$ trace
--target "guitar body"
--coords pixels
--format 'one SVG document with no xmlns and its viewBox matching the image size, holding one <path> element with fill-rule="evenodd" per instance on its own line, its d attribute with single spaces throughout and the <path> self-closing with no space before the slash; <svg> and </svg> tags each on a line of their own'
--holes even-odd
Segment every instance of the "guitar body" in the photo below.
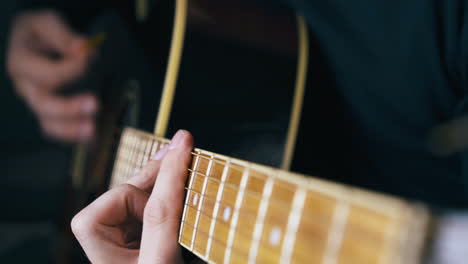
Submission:
<svg viewBox="0 0 468 264">
<path fill-rule="evenodd" d="M 193 153 L 193 161 L 188 171 L 187 193 L 179 236 L 180 244 L 203 260 L 214 263 L 418 263 L 422 253 L 429 216 L 426 209 L 410 202 L 272 168 L 280 166 L 289 136 L 294 95 L 298 69 L 299 51 L 287 43 L 299 44 L 295 14 L 281 9 L 267 11 L 257 7 L 201 1 L 190 1 L 188 9 L 188 25 L 181 50 L 182 54 L 173 91 L 166 133 L 171 134 L 180 128 L 189 129 L 195 136 L 197 146 L 225 154 L 223 156 L 196 148 Z M 174 43 L 168 28 L 178 28 L 170 14 L 176 13 L 178 7 L 171 2 L 160 1 L 151 7 L 152 15 L 140 26 L 153 31 L 145 30 L 145 46 L 153 48 L 143 54 L 143 61 L 153 75 L 142 78 L 133 77 L 123 83 L 131 84 L 112 95 L 101 121 L 123 125 L 133 119 L 132 126 L 140 129 L 107 129 L 102 131 L 97 142 L 109 147 L 93 158 L 93 172 L 87 181 L 98 190 L 108 182 L 113 186 L 123 183 L 145 164 L 154 153 L 169 141 L 141 131 L 151 131 L 158 111 L 166 101 L 159 105 L 159 98 L 164 97 L 171 65 Z M 113 154 L 111 140 L 116 132 L 122 132 L 117 153 Z M 116 159 L 111 176 L 103 177 L 112 160 Z M 265 38 L 280 40 L 270 47 Z M 129 97 L 122 95 L 131 90 Z"/>
</svg>

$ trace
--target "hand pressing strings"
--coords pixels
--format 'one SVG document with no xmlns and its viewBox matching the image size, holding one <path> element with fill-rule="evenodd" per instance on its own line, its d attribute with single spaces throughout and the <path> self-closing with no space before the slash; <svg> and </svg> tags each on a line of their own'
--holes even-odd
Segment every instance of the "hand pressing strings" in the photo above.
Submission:
<svg viewBox="0 0 468 264">
<path fill-rule="evenodd" d="M 180 129 L 173 138 L 170 145 L 158 151 L 140 172 L 126 183 L 105 193 L 75 216 L 71 224 L 73 232 L 92 263 L 138 263 L 142 264 L 167 263 L 182 263 L 180 248 L 177 241 L 183 204 L 185 182 L 187 175 L 187 171 L 191 158 L 190 154 L 193 147 L 193 139 L 189 132 Z"/>
</svg>

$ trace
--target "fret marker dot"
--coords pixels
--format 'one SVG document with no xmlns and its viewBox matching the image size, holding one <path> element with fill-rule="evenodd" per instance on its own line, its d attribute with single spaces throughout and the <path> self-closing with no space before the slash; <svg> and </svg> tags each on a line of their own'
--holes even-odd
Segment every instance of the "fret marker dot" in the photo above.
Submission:
<svg viewBox="0 0 468 264">
<path fill-rule="evenodd" d="M 228 221 L 231 215 L 231 208 L 229 207 L 225 207 L 223 214 L 223 219 L 225 222 Z"/>
<path fill-rule="evenodd" d="M 196 192 L 193 197 L 193 202 L 192 200 L 193 204 L 193 205 L 197 205 L 198 199 L 198 195 Z"/>
<path fill-rule="evenodd" d="M 281 229 L 279 227 L 275 227 L 271 230 L 269 238 L 269 243 L 273 246 L 278 246 L 280 244 L 281 238 Z"/>
</svg>

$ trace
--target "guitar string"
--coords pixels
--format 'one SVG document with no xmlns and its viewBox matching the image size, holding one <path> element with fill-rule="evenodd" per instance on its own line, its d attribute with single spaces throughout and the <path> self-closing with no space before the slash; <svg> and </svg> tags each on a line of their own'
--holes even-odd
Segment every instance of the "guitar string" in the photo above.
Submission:
<svg viewBox="0 0 468 264">
<path fill-rule="evenodd" d="M 193 225 L 186 221 L 181 221 L 182 225 L 186 225 L 193 229 L 194 232 L 200 233 L 206 236 L 208 242 L 208 239 L 212 239 L 213 242 L 220 245 L 224 248 L 227 248 L 227 245 L 225 243 L 214 236 L 210 236 L 207 232 L 204 231 L 199 228 L 193 226 Z M 235 245 L 237 244 L 233 244 L 230 249 L 236 255 L 242 257 L 246 260 L 248 260 L 248 255 L 246 255 Z M 301 263 L 305 263 L 307 262 L 302 262 L 303 261 L 302 257 L 304 256 L 299 255 L 301 262 L 298 262 Z M 251 242 L 257 241 L 262 242 L 262 239 L 259 240 L 251 239 Z M 263 263 L 256 260 L 255 264 L 256 263 L 262 264 Z M 207 256 L 206 259 L 211 260 L 210 256 Z M 195 247 L 192 250 L 198 251 Z M 193 242 L 192 241 L 188 239 L 184 239 L 191 242 Z M 197 240 L 198 239 L 195 239 L 195 244 Z M 182 240 L 183 238 L 183 234 L 181 239 Z M 223 254 L 223 258 L 224 260 L 224 256 Z M 270 250 L 267 251 L 271 251 L 271 248 Z M 184 233 L 183 231 L 182 234 Z"/>
<path fill-rule="evenodd" d="M 213 236 L 211 236 L 204 231 L 199 228 L 197 228 L 185 221 L 181 221 L 181 225 L 186 225 L 193 229 L 193 231 L 204 235 L 208 238 L 207 241 L 211 238 L 212 240 L 212 244 L 213 242 L 216 244 L 221 245 L 222 248 L 227 248 L 227 245 L 222 241 L 217 239 Z M 243 258 L 246 259 L 246 257 L 245 253 L 241 252 L 240 251 L 237 247 L 233 246 L 230 249 L 234 254 Z M 214 258 L 210 258 L 210 256 L 206 256 L 202 258 L 204 258 L 209 260 Z M 197 252 L 198 252 L 198 248 L 197 250 L 195 247 L 191 249 Z M 223 262 L 225 257 L 224 253 L 224 250 L 222 250 L 223 252 Z M 190 241 L 191 243 L 191 239 L 185 239 L 186 241 Z M 182 241 L 182 243 L 186 243 L 184 242 Z M 184 237 L 180 238 L 183 239 L 183 238 Z"/>
<path fill-rule="evenodd" d="M 193 172 L 210 180 L 218 182 L 220 184 L 224 184 L 224 186 L 227 186 L 233 189 L 237 192 L 241 191 L 240 190 L 239 187 L 233 184 L 231 184 L 227 182 L 222 182 L 215 178 L 209 176 L 197 171 L 193 171 L 193 170 L 189 168 L 188 170 L 189 172 Z M 220 163 L 225 166 L 226 166 L 226 162 L 219 161 L 214 159 L 210 157 L 206 157 L 202 155 L 197 154 L 199 153 L 191 152 L 192 156 L 196 157 L 200 157 L 208 160 L 209 161 Z M 249 193 L 248 194 L 260 197 L 263 195 L 260 193 L 251 191 L 246 189 L 242 191 Z M 286 202 L 281 200 L 276 199 L 272 199 L 269 201 L 272 201 L 276 203 L 280 203 L 284 206 L 288 206 L 290 205 Z M 257 175 L 257 178 L 261 177 L 261 179 L 267 178 L 267 176 L 260 176 L 255 174 L 249 173 L 249 177 L 256 177 Z M 291 191 L 295 192 L 297 190 L 286 185 L 281 186 L 285 187 Z M 136 164 L 134 162 L 132 165 L 134 164 L 140 166 L 143 166 L 143 164 L 138 164 L 141 162 L 136 161 Z M 240 166 L 242 169 L 238 171 L 241 173 L 244 168 Z M 233 166 L 227 165 L 230 170 Z M 153 144 L 158 143 L 157 141 L 152 143 Z M 147 159 L 148 158 L 143 158 L 143 160 Z M 147 150 L 147 147 L 143 148 Z M 233 164 L 231 165 L 235 165 L 237 164 Z M 334 196 L 333 199 L 335 199 Z"/>
<path fill-rule="evenodd" d="M 207 176 L 206 174 L 196 171 L 193 170 L 189 168 L 187 172 L 192 172 L 196 174 L 201 177 L 206 177 L 208 180 L 216 182 L 219 184 L 225 184 L 223 185 L 232 189 L 236 192 L 240 192 L 240 188 L 236 185 L 228 182 L 226 181 L 221 181 L 218 179 L 214 177 Z M 258 197 L 262 197 L 262 194 L 258 192 L 250 191 L 252 190 L 245 189 L 243 191 L 252 196 Z M 288 206 L 290 205 L 286 202 L 275 198 L 271 198 L 270 201 L 273 201 L 284 206 Z M 136 165 L 140 167 L 140 169 L 142 168 L 143 164 L 138 165 L 141 162 L 136 162 L 136 164 L 130 164 L 132 165 Z M 129 162 L 124 159 L 121 159 L 120 162 Z M 316 197 L 323 200 L 325 199 L 323 198 L 322 198 Z"/>
<path fill-rule="evenodd" d="M 232 207 L 232 206 L 228 204 L 221 201 L 216 201 L 216 199 L 214 199 L 208 196 L 202 194 L 194 190 L 192 190 L 186 187 L 185 189 L 188 191 L 196 193 L 202 196 L 207 199 L 224 206 Z M 312 214 L 319 216 L 317 217 L 321 219 L 319 219 L 311 221 L 309 221 L 309 225 L 311 223 L 316 224 L 320 226 L 325 228 L 325 224 L 326 222 L 323 218 L 323 214 L 315 213 Z M 252 213 L 252 210 L 248 209 L 241 209 L 238 211 L 242 212 L 242 217 L 247 217 L 250 219 L 255 219 L 256 221 L 257 215 Z M 283 212 L 282 216 L 284 215 L 286 219 L 281 219 L 286 222 L 289 215 L 289 211 L 287 212 Z M 212 218 L 214 217 L 210 217 L 210 218 L 215 219 L 217 219 L 221 221 L 218 217 Z M 307 218 L 302 218 L 300 219 L 307 220 L 311 220 Z M 302 214 L 298 214 L 296 215 L 300 215 Z"/>
<path fill-rule="evenodd" d="M 188 169 L 188 170 L 197 174 L 200 176 L 205 177 L 209 180 L 218 182 L 220 184 L 224 184 L 229 187 L 233 189 L 238 193 L 238 192 L 243 191 L 252 196 L 258 196 L 255 198 L 261 197 L 261 194 L 248 190 L 241 190 L 236 186 L 232 184 L 224 182 L 222 182 L 217 179 L 213 177 L 210 177 L 202 173 Z M 140 144 L 140 150 L 142 145 L 144 150 L 149 149 L 151 150 L 154 146 L 155 143 L 161 145 L 165 143 L 152 139 L 149 140 L 151 141 L 146 142 L 146 144 Z M 219 162 L 225 165 L 225 162 L 213 159 L 214 158 L 204 156 L 197 153 L 192 152 L 192 155 L 207 159 L 207 160 L 211 160 L 214 162 Z M 288 203 L 280 200 L 274 199 L 269 200 L 272 201 L 274 205 L 275 204 L 288 207 L 288 211 L 290 209 Z M 136 160 L 136 164 L 139 164 L 139 166 L 143 166 L 144 160 L 148 159 L 148 157 L 143 157 L 141 162 Z M 147 147 L 148 143 L 153 146 L 150 148 Z M 144 155 L 148 154 L 149 153 L 145 151 L 139 151 L 141 152 L 145 152 Z M 249 176 L 255 176 L 257 175 L 253 174 Z M 391 218 L 393 217 L 386 216 L 386 217 Z M 137 157 L 142 155 L 136 155 Z M 263 197 L 259 200 L 263 199 Z M 142 153 L 137 153 L 140 154 Z M 127 178 L 129 177 L 124 177 Z"/>
<path fill-rule="evenodd" d="M 345 237 L 347 242 L 353 244 L 358 243 L 361 245 L 365 244 L 373 246 L 375 250 L 380 250 L 378 251 L 385 255 L 386 249 L 384 243 L 384 239 L 380 244 L 373 241 L 366 240 L 364 241 L 357 236 L 353 236 L 352 238 Z M 190 226 L 197 235 L 201 233 L 209 239 L 210 238 L 218 243 L 222 244 L 225 248 L 227 246 L 223 241 L 218 238 L 220 237 L 216 235 L 210 235 L 206 232 L 200 228 L 196 228 L 188 221 L 185 220 L 180 222 L 183 223 L 181 224 Z M 316 249 L 309 246 L 311 245 L 315 245 L 317 249 L 322 247 L 317 243 L 320 240 L 314 240 L 310 241 L 309 236 L 306 242 L 308 246 L 308 250 L 313 250 Z M 256 242 L 260 242 L 260 245 L 265 245 L 266 243 L 262 237 L 262 236 L 258 239 L 254 239 L 252 235 L 252 238 L 248 238 L 251 242 L 249 243 Z M 195 208 L 189 205 L 185 204 L 192 209 L 208 217 L 207 215 Z M 236 234 L 241 234 L 245 238 L 245 234 L 244 234 L 238 230 L 234 230 Z M 231 249 L 236 248 L 236 242 L 231 248 Z M 326 242 L 327 238 L 324 238 L 323 242 Z M 182 229 L 182 238 L 184 233 Z M 299 241 L 296 238 L 295 242 Z M 192 242 L 192 240 L 186 239 Z M 196 244 L 196 238 L 194 242 Z M 214 220 L 219 223 L 219 221 Z M 284 243 L 284 240 L 281 242 Z M 212 224 L 210 221 L 210 225 Z M 180 227 L 183 228 L 183 226 Z M 304 262 L 299 262 L 302 263 Z"/>
<path fill-rule="evenodd" d="M 291 200 L 291 204 L 289 204 L 285 202 L 279 202 L 279 200 L 277 200 L 270 198 L 269 201 L 275 207 L 277 207 L 281 209 L 281 210 L 285 210 L 289 212 L 292 207 L 292 202 Z M 259 193 L 246 190 L 242 191 L 251 197 L 254 197 L 259 202 L 263 201 L 263 197 L 264 198 L 261 194 L 259 196 Z M 211 177 L 204 176 L 209 180 L 216 181 L 220 183 L 221 186 L 221 184 L 225 184 L 223 188 L 230 187 L 234 189 L 238 189 L 234 185 L 227 183 L 227 184 L 218 180 Z M 212 200 L 216 200 L 217 199 L 210 196 L 205 194 L 201 194 L 200 191 L 192 188 L 191 189 L 186 187 L 184 187 L 188 190 L 196 192 L 204 196 L 204 197 L 208 197 Z M 236 192 L 241 192 L 242 190 L 241 191 L 237 190 L 233 190 Z M 277 203 L 276 204 L 272 203 L 272 201 Z M 224 205 L 226 204 L 220 203 Z"/>
<path fill-rule="evenodd" d="M 199 194 L 205 198 L 207 198 L 210 200 L 220 204 L 224 206 L 228 206 L 232 207 L 233 205 L 220 201 L 217 201 L 215 197 L 214 199 L 213 197 L 206 194 L 201 194 L 198 190 L 185 187 L 186 190 L 198 193 Z M 225 184 L 224 188 L 228 187 L 232 189 L 233 189 L 234 192 L 239 192 L 239 191 L 235 189 L 238 189 L 235 185 L 220 181 L 211 177 L 210 177 L 199 175 L 201 177 L 207 177 L 207 179 L 213 181 L 217 181 L 221 186 L 221 184 Z M 288 204 L 284 202 L 279 203 L 281 202 L 276 201 L 276 204 L 272 202 L 272 206 L 284 211 L 289 211 L 291 208 Z M 245 190 L 244 192 L 251 197 L 254 197 L 259 202 L 263 201 L 263 197 L 256 192 Z M 322 214 L 315 213 L 313 217 L 318 217 L 322 218 L 326 217 L 326 215 L 322 213 Z M 249 214 L 249 217 L 254 218 L 256 218 L 253 214 Z M 302 219 L 306 220 L 310 217 L 304 217 L 303 215 Z M 129 177 L 125 177 L 123 178 L 127 178 Z M 275 200 L 271 200 L 274 201 L 275 203 Z"/>
<path fill-rule="evenodd" d="M 302 213 L 298 215 L 300 215 L 302 222 L 308 225 L 318 225 L 320 231 L 320 228 L 325 229 L 325 220 L 326 214 L 320 213 L 310 213 L 306 214 Z M 351 225 L 346 228 L 354 233 L 358 233 L 360 238 L 366 240 L 375 240 L 375 236 L 371 236 L 374 232 L 369 231 L 364 228 L 359 228 L 354 225 Z M 232 206 L 228 204 L 221 201 L 218 201 L 212 197 L 208 195 L 201 194 L 199 191 L 185 187 L 186 190 L 197 193 L 203 197 L 225 206 L 227 205 Z M 252 220 L 257 218 L 252 214 L 252 210 L 243 209 L 243 216 L 247 216 Z M 290 208 L 280 207 L 279 209 L 288 215 L 290 214 L 285 211 L 289 212 Z M 218 221 L 218 219 L 211 216 L 205 215 L 210 218 Z M 200 213 L 204 214 L 205 213 L 197 209 Z M 248 211 L 247 215 L 246 215 L 245 211 Z M 210 179 L 210 177 L 207 178 Z"/>
<path fill-rule="evenodd" d="M 197 157 L 203 158 L 203 159 L 226 166 L 230 169 L 235 169 L 240 171 L 238 172 L 244 172 L 242 171 L 246 168 L 244 166 L 239 164 L 233 163 L 227 164 L 227 162 L 222 160 L 216 159 L 217 157 L 216 153 L 213 159 L 209 156 L 200 155 L 200 153 L 192 152 L 191 151 L 192 156 Z M 257 175 L 259 174 L 263 174 L 260 172 L 256 172 L 254 168 L 253 171 L 257 173 L 259 173 L 258 174 L 253 173 L 255 174 L 250 173 L 248 177 L 255 177 L 259 179 L 265 179 L 269 176 L 259 175 Z M 297 190 L 291 187 L 292 186 L 284 185 L 283 187 L 287 188 L 292 191 L 296 191 Z M 150 141 L 155 140 L 153 139 L 149 139 Z M 136 149 L 140 149 L 137 146 Z M 271 170 L 274 172 L 274 169 Z M 157 142 L 157 141 L 158 140 L 154 141 Z"/>
<path fill-rule="evenodd" d="M 202 210 L 200 210 L 189 204 L 185 203 L 184 204 L 185 206 L 194 210 L 201 215 L 202 215 L 209 218 L 210 222 L 210 226 L 212 222 L 213 219 L 217 224 L 221 224 L 224 226 L 229 230 L 231 229 L 230 222 L 226 222 L 222 220 L 221 221 L 218 217 L 214 217 L 214 218 L 207 213 Z M 246 238 L 248 238 L 248 234 L 244 233 L 246 232 L 241 232 L 236 230 L 236 233 L 241 235 L 245 237 Z M 214 235 L 213 237 L 215 237 Z"/>
<path fill-rule="evenodd" d="M 199 150 L 199 153 L 195 152 L 191 152 L 193 157 L 199 157 L 203 159 L 208 162 L 212 159 L 212 163 L 222 164 L 220 165 L 226 166 L 230 169 L 238 170 L 239 172 L 243 172 L 245 170 L 245 166 L 240 164 L 236 164 L 235 162 L 229 162 L 229 164 L 225 161 L 220 159 L 227 159 L 224 157 L 220 157 L 219 155 L 205 151 Z M 253 168 L 249 173 L 249 177 L 256 178 L 262 180 L 273 176 L 267 176 Z M 148 140 L 156 142 L 160 141 L 160 140 L 151 135 L 149 135 L 143 132 L 136 131 L 143 140 Z M 279 181 L 276 177 L 276 183 L 280 183 L 285 182 L 289 184 L 281 184 L 282 187 L 294 192 L 297 190 L 290 185 L 296 185 L 294 184 L 283 180 Z M 392 215 L 388 215 L 383 213 L 386 217 L 394 218 L 398 218 L 399 214 Z M 275 174 L 277 169 L 269 168 L 267 169 L 270 170 L 270 174 L 273 175 Z M 314 191 L 320 193 L 320 190 L 315 190 L 309 188 L 309 190 Z M 338 198 L 334 196 L 329 196 L 334 199 Z M 213 158 L 212 156 L 207 154 L 213 154 Z M 383 212 L 377 211 L 381 214 Z M 204 153 L 206 155 L 200 155 Z M 374 211 L 376 209 L 371 209 Z"/>
<path fill-rule="evenodd" d="M 312 213 L 306 214 L 310 217 L 304 218 L 304 214 L 298 213 L 301 219 L 301 223 L 303 223 L 309 227 L 314 225 L 318 227 L 317 229 L 321 231 L 325 229 L 332 227 L 330 226 L 326 226 L 328 222 L 324 219 L 326 214 L 320 213 L 316 213 L 310 214 Z M 350 232 L 359 234 L 360 239 L 367 241 L 371 241 L 375 242 L 375 238 L 372 234 L 376 233 L 369 231 L 362 228 L 357 227 L 353 224 L 347 226 L 346 230 L 350 231 Z M 252 210 L 246 209 L 242 209 L 241 212 L 243 212 L 243 217 L 246 216 L 250 219 L 256 219 L 256 215 L 252 214 Z M 200 213 L 205 215 L 211 219 L 215 219 L 217 221 L 222 221 L 218 219 L 220 218 L 210 216 L 201 210 L 196 209 Z M 202 196 L 206 196 L 196 191 L 190 189 L 186 187 L 185 189 L 196 193 Z M 221 203 L 221 201 L 216 201 L 208 196 L 208 199 L 223 205 L 227 203 Z M 286 218 L 289 216 L 289 211 L 284 213 L 285 216 L 286 214 Z M 185 204 L 193 209 L 195 209 L 188 204 Z M 269 226 L 273 226 L 273 224 L 266 224 Z M 280 208 L 280 210 L 284 210 L 284 208 Z M 309 220 L 311 219 L 318 219 L 316 220 Z M 382 239 L 386 239 L 383 236 Z M 284 221 L 287 221 L 285 218 Z"/>
<path fill-rule="evenodd" d="M 349 221 L 346 230 L 353 233 L 356 237 L 359 237 L 359 243 L 374 244 L 379 241 L 377 237 L 376 238 L 375 232 L 370 231 L 363 228 L 357 228 L 353 225 L 349 225 Z M 318 219 L 310 221 L 310 214 L 307 214 L 305 218 L 303 213 L 300 217 L 303 223 L 305 223 L 310 226 L 312 224 L 318 225 L 318 230 L 326 230 L 323 226 L 323 220 L 319 221 Z M 154 148 L 154 144 L 158 144 L 160 148 L 164 143 L 158 142 L 156 141 L 151 143 L 152 147 L 148 148 L 148 144 L 141 144 L 140 148 L 146 149 L 150 149 Z M 143 166 L 144 160 L 148 158 L 142 157 L 137 153 L 137 158 L 139 155 L 142 161 L 137 161 L 137 164 L 141 162 L 140 166 Z M 217 180 L 217 179 L 204 175 L 201 177 L 207 177 L 212 180 Z M 212 200 L 214 200 L 212 197 L 198 193 L 201 195 L 207 197 Z M 250 218 L 252 218 L 251 209 L 248 214 Z M 212 220 L 213 220 L 213 216 L 205 216 Z M 205 214 L 201 211 L 195 209 L 198 213 Z M 384 240 L 385 242 L 385 237 L 381 237 L 382 244 Z M 386 246 L 382 245 L 382 250 L 385 250 Z M 319 218 L 323 218 L 323 214 L 316 214 L 322 216 Z M 219 222 L 219 219 L 214 218 L 215 221 Z M 394 235 L 389 239 L 395 239 Z M 279 209 L 284 211 L 284 207 Z M 236 230 L 237 234 L 242 232 L 239 232 Z M 233 187 L 237 190 L 239 188 Z M 195 192 L 197 190 L 190 190 Z M 245 234 L 240 234 L 243 235 L 245 238 Z M 219 202 L 218 200 L 214 203 Z M 347 240 L 350 240 L 348 237 Z M 188 188 L 184 188 L 188 190 Z M 355 240 L 357 239 L 350 239 Z M 255 192 L 252 193 L 255 194 Z"/>
<path fill-rule="evenodd" d="M 191 172 L 195 173 L 194 177 L 198 177 L 197 176 L 206 178 L 211 181 L 216 182 L 220 185 L 222 184 L 226 187 L 230 187 L 232 189 L 237 193 L 242 192 L 246 193 L 256 198 L 260 197 L 260 202 L 263 198 L 263 194 L 258 192 L 253 191 L 248 189 L 242 189 L 237 186 L 237 185 L 230 183 L 226 181 L 222 181 L 216 178 L 212 177 L 200 172 L 192 170 L 193 169 L 188 169 L 189 172 Z M 288 206 L 293 204 L 291 199 L 291 203 L 285 202 L 287 201 L 276 199 L 278 198 L 270 197 L 269 199 L 270 203 L 271 201 L 275 202 L 283 207 L 290 207 Z M 326 199 L 322 198 L 316 197 L 322 200 Z M 292 196 L 294 195 L 293 193 Z"/>
<path fill-rule="evenodd" d="M 210 180 L 218 182 L 220 184 L 224 184 L 232 189 L 237 192 L 241 191 L 238 187 L 238 186 L 225 182 L 221 182 L 217 179 L 213 177 L 210 177 L 200 172 L 195 171 L 195 173 L 201 176 L 206 177 Z M 286 202 L 276 199 L 272 199 L 273 203 L 277 204 L 281 203 L 284 206 L 288 206 L 290 205 Z M 257 192 L 255 192 L 248 190 L 243 190 L 246 192 L 250 195 L 255 195 L 253 196 L 261 197 L 262 195 Z M 193 156 L 196 156 L 204 158 L 211 160 L 210 158 L 200 155 L 196 153 L 192 153 Z M 393 218 L 399 218 L 394 216 L 383 215 L 384 217 Z M 143 162 L 137 162 L 137 165 L 141 166 L 144 164 L 139 164 Z M 254 174 L 252 174 L 248 176 L 257 176 Z M 320 197 L 314 197 L 317 198 L 324 200 Z M 213 159 L 214 163 L 218 161 Z M 287 188 L 290 186 L 282 186 Z M 332 198 L 336 200 L 335 196 Z M 156 142 L 152 142 L 154 143 L 158 143 L 157 140 Z M 191 171 L 191 168 L 187 170 Z M 130 175 L 126 175 L 127 177 Z M 293 190 L 291 191 L 295 191 L 297 190 Z"/>
<path fill-rule="evenodd" d="M 207 241 L 211 238 L 214 242 L 220 245 L 224 248 L 228 248 L 227 247 L 226 243 L 225 243 L 215 236 L 212 236 L 200 228 L 195 227 L 190 223 L 186 221 L 181 221 L 182 225 L 181 228 L 183 228 L 183 225 L 186 225 L 193 229 L 194 232 L 197 232 L 197 236 L 200 233 L 206 236 L 207 237 Z M 240 251 L 236 243 L 234 243 L 229 250 L 234 251 L 234 254 L 243 257 L 247 260 L 249 256 L 245 256 L 243 255 L 244 253 Z M 298 255 L 294 255 L 296 258 L 299 257 L 301 261 L 300 264 L 301 263 L 306 263 L 302 261 L 310 260 L 306 256 Z M 261 243 L 264 239 L 254 239 L 252 235 L 252 239 L 249 239 L 251 243 L 257 241 Z M 181 240 L 185 240 L 191 242 L 193 242 L 189 239 L 183 239 L 183 234 L 181 238 Z M 212 259 L 209 255 L 206 259 Z M 308 250 L 313 251 L 313 250 L 309 248 Z M 236 229 L 236 234 L 238 234 L 238 232 Z M 194 250 L 198 250 L 195 247 Z M 182 235 L 184 232 L 182 230 Z M 195 242 L 196 244 L 196 238 L 195 240 L 194 244 Z M 303 259 L 305 257 L 308 259 Z M 316 250 L 319 251 L 320 253 L 320 250 Z M 271 247 L 270 250 L 272 250 Z M 263 245 L 265 244 L 260 244 Z M 279 244 L 278 247 L 280 246 Z"/>
<path fill-rule="evenodd" d="M 151 141 L 155 143 L 160 142 L 162 141 L 158 139 L 151 135 L 146 134 L 146 133 L 134 130 L 132 130 L 140 139 L 141 140 Z M 218 157 L 219 159 L 219 155 L 212 153 L 210 153 L 215 155 L 212 159 L 209 155 L 205 156 L 195 152 L 190 153 L 194 156 L 198 156 L 205 159 L 211 160 L 215 163 L 220 163 L 218 164 L 226 165 L 226 161 L 215 159 Z M 235 163 L 231 163 L 231 164 L 227 166 L 232 169 L 237 169 L 242 172 L 245 169 L 243 165 L 237 164 Z M 288 187 L 294 191 L 294 189 L 293 189 L 288 186 Z M 249 175 L 252 176 L 258 176 L 256 175 Z M 205 152 L 207 151 L 202 151 Z"/>
<path fill-rule="evenodd" d="M 191 152 L 192 156 L 197 157 L 199 157 L 205 159 L 209 161 L 211 160 L 216 163 L 219 163 L 225 166 L 228 166 L 229 169 L 234 168 L 230 165 L 236 165 L 242 168 L 238 171 L 241 172 L 245 168 L 240 165 L 234 164 L 232 164 L 226 165 L 226 162 L 214 159 L 201 155 L 197 154 L 199 153 Z M 206 177 L 211 180 L 230 187 L 239 193 L 240 189 L 236 185 L 225 182 L 222 182 L 217 179 L 213 177 L 208 176 L 200 172 L 196 171 L 193 171 L 198 175 Z M 262 180 L 267 178 L 269 176 L 263 176 L 256 174 L 255 173 L 255 169 L 252 169 L 249 174 L 249 177 L 253 177 Z M 281 203 L 286 206 L 290 205 L 286 202 L 272 197 L 273 202 L 277 203 Z M 248 190 L 243 190 L 245 191 L 252 195 L 253 194 L 260 197 L 262 196 L 261 193 L 255 192 Z M 285 188 L 291 190 L 289 191 L 295 192 L 296 190 L 297 189 L 293 189 L 291 186 L 285 185 L 281 185 L 282 188 Z M 396 218 L 398 217 L 393 217 L 389 215 L 383 215 L 386 217 L 392 218 Z M 337 198 L 332 196 L 329 197 L 333 199 L 333 200 L 337 200 Z M 324 198 L 319 197 L 315 197 L 323 200 Z M 193 170 L 189 168 L 189 172 L 192 172 Z M 318 192 L 315 190 L 307 190 L 309 191 L 313 191 Z"/>
</svg>

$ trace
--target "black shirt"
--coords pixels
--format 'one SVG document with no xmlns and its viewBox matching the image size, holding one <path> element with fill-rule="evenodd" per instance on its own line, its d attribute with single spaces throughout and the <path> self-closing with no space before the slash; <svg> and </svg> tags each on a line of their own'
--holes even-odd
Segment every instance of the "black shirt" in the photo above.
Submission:
<svg viewBox="0 0 468 264">
<path fill-rule="evenodd" d="M 463 171 L 463 153 L 442 157 L 432 154 L 427 143 L 428 135 L 433 127 L 462 114 L 459 110 L 467 87 L 466 57 L 468 31 L 466 11 L 468 2 L 463 0 L 417 0 L 373 1 L 368 0 L 348 1 L 343 0 L 317 1 L 291 0 L 290 3 L 304 14 L 308 22 L 312 38 L 311 73 L 301 136 L 307 148 L 298 149 L 297 164 L 302 170 L 345 182 L 426 201 L 453 206 L 466 206 L 468 201 L 468 171 Z"/>
</svg>

